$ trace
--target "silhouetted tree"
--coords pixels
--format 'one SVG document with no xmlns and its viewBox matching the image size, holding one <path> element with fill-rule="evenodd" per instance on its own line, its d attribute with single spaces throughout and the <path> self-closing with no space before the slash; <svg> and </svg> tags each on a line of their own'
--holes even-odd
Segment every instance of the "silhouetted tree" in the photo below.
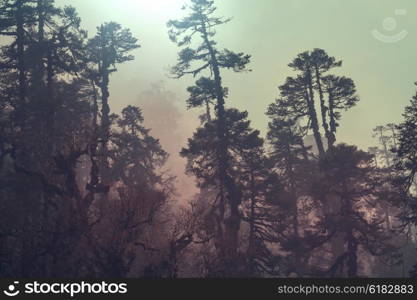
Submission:
<svg viewBox="0 0 417 300">
<path fill-rule="evenodd" d="M 235 53 L 227 49 L 219 51 L 216 46 L 217 44 L 214 39 L 215 33 L 214 27 L 227 23 L 230 20 L 213 16 L 216 9 L 212 0 L 191 0 L 190 14 L 181 20 L 169 21 L 168 26 L 170 29 L 169 34 L 172 41 L 182 48 L 180 52 L 177 65 L 172 69 L 172 73 L 178 77 L 181 77 L 187 74 L 197 75 L 204 70 L 210 70 L 213 74 L 216 102 L 216 115 L 218 124 L 217 129 L 217 149 L 218 161 L 216 166 L 217 170 L 217 179 L 219 186 L 221 201 L 222 205 L 228 205 L 230 211 L 229 215 L 225 221 L 225 233 L 224 240 L 222 244 L 222 252 L 221 256 L 231 263 L 235 260 L 237 254 L 238 244 L 238 236 L 240 224 L 239 205 L 241 201 L 233 177 L 227 172 L 230 170 L 228 152 L 229 145 L 227 135 L 229 134 L 229 130 L 226 126 L 225 97 L 221 74 L 221 68 L 231 69 L 237 72 L 245 70 L 246 66 L 249 62 L 251 56 L 240 53 Z M 190 46 L 193 38 L 197 34 L 201 39 L 201 44 L 194 49 Z M 233 267 L 229 270 L 233 274 Z"/>
<path fill-rule="evenodd" d="M 328 140 L 328 147 L 332 147 L 336 139 L 334 135 L 333 131 L 330 130 L 328 121 L 327 120 L 327 116 L 328 112 L 333 113 L 329 110 L 332 102 L 330 100 L 328 106 L 326 105 L 324 96 L 324 92 L 322 86 L 323 74 L 328 71 L 332 68 L 336 67 L 340 67 L 342 63 L 341 61 L 336 61 L 334 57 L 329 57 L 327 53 L 324 50 L 315 48 L 310 54 L 312 66 L 314 70 L 316 88 L 319 93 L 322 124 L 323 130 L 324 128 L 325 135 Z"/>
<path fill-rule="evenodd" d="M 336 135 L 337 129 L 339 125 L 337 121 L 341 119 L 341 115 L 340 111 L 344 110 L 345 111 L 356 105 L 359 100 L 358 96 L 356 94 L 356 90 L 354 82 L 350 78 L 334 76 L 335 75 L 328 75 L 322 78 L 323 85 L 319 88 L 327 94 L 328 100 L 327 105 L 323 106 L 328 114 L 330 120 L 329 123 L 329 127 L 325 126 L 326 130 L 326 134 L 328 141 L 329 148 L 333 146 L 336 140 Z"/>
<path fill-rule="evenodd" d="M 168 154 L 163 151 L 158 141 L 149 135 L 149 130 L 142 126 L 144 119 L 139 108 L 134 106 L 128 106 L 122 110 L 121 116 L 112 115 L 115 125 L 111 134 L 111 146 L 109 150 L 109 156 L 111 163 L 110 176 L 116 187 L 106 210 L 100 210 L 100 222 L 95 230 L 91 232 L 89 240 L 96 264 L 91 267 L 100 275 L 109 276 L 125 277 L 131 270 L 132 265 L 137 256 L 139 248 L 153 249 L 155 242 L 146 237 L 147 231 L 156 225 L 160 230 L 164 228 L 161 215 L 172 192 L 170 178 L 165 178 L 156 170 L 165 163 Z"/>
<path fill-rule="evenodd" d="M 417 225 L 417 204 L 416 189 L 417 155 L 417 93 L 411 100 L 409 105 L 405 109 L 404 114 L 403 112 L 404 121 L 398 125 L 397 130 L 398 130 L 397 143 L 397 147 L 395 150 L 397 157 L 395 161 L 397 174 L 394 182 L 399 189 L 402 197 L 401 197 L 406 208 L 404 212 L 404 221 L 408 224 Z M 416 276 L 417 264 L 410 273 L 411 276 Z M 414 236 L 413 240 L 415 241 L 416 237 Z"/>
<path fill-rule="evenodd" d="M 0 8 L 0 35 L 9 37 L 1 48 L 0 61 L 0 131 L 0 207 L 10 212 L 0 223 L 0 273 L 5 276 L 47 276 L 51 277 L 72 276 L 127 276 L 139 253 L 148 251 L 154 245 L 163 248 L 163 242 L 148 238 L 152 231 L 165 232 L 167 202 L 173 194 L 172 178 L 159 172 L 167 157 L 156 139 L 141 125 L 143 117 L 139 108 L 131 106 L 122 111 L 122 116 L 110 115 L 108 100 L 109 75 L 114 72 L 116 64 L 133 59 L 128 52 L 137 47 L 136 41 L 127 30 L 114 23 L 107 23 L 100 27 L 98 35 L 86 43 L 87 34 L 80 26 L 80 19 L 73 7 L 57 8 L 52 0 L 14 1 L 2 0 Z M 113 181 L 113 185 L 101 183 L 104 172 L 97 161 L 99 143 L 105 141 L 98 129 L 98 108 L 100 97 L 104 106 L 102 110 L 102 131 L 106 128 L 106 155 L 100 157 L 109 163 L 106 175 Z M 98 194 L 107 194 L 109 202 L 103 208 Z"/>
<path fill-rule="evenodd" d="M 391 238 L 392 232 L 383 229 L 384 216 L 378 213 L 378 209 L 384 200 L 385 189 L 382 183 L 383 180 L 375 170 L 372 164 L 372 156 L 365 152 L 357 150 L 356 147 L 342 144 L 329 150 L 326 155 L 320 161 L 321 176 L 316 178 L 316 182 L 313 193 L 332 195 L 339 201 L 338 210 L 331 215 L 326 216 L 326 221 L 334 233 L 342 233 L 343 239 L 343 252 L 335 258 L 328 272 L 333 275 L 337 274 L 352 277 L 359 276 L 359 250 L 366 251 L 375 256 L 381 256 L 396 250 L 396 245 Z"/>
<path fill-rule="evenodd" d="M 295 101 L 295 111 L 299 117 L 308 116 L 311 128 L 313 132 L 319 155 L 322 156 L 325 151 L 320 132 L 319 118 L 316 111 L 315 98 L 317 92 L 320 100 L 321 122 L 327 141 L 327 145 L 330 149 L 334 145 L 336 138 L 335 134 L 338 126 L 337 121 L 341 118 L 340 110 L 347 110 L 356 104 L 359 100 L 356 94 L 355 85 L 351 79 L 344 77 L 338 77 L 325 74 L 333 68 L 341 66 L 342 62 L 330 57 L 323 49 L 315 49 L 311 52 L 307 51 L 298 55 L 289 65 L 293 70 L 301 72 L 297 77 L 288 77 L 285 84 L 280 87 L 281 95 L 289 101 Z M 326 94 L 328 98 L 326 103 Z"/>
<path fill-rule="evenodd" d="M 98 27 L 96 36 L 89 40 L 88 44 L 89 54 L 89 60 L 95 64 L 95 73 L 96 84 L 100 87 L 101 93 L 101 123 L 100 128 L 101 148 L 101 154 L 103 158 L 101 161 L 101 174 L 106 179 L 108 170 L 107 153 L 108 142 L 110 137 L 110 123 L 109 89 L 110 75 L 117 70 L 116 65 L 132 60 L 135 58 L 128 53 L 140 46 L 137 43 L 137 39 L 133 37 L 129 29 L 123 29 L 120 24 L 113 22 L 105 23 Z"/>
<path fill-rule="evenodd" d="M 255 204 L 257 210 L 262 208 L 258 205 L 259 197 L 266 198 L 263 194 L 266 189 L 262 190 L 260 186 L 263 178 L 267 176 L 267 170 L 261 168 L 266 164 L 256 165 L 264 160 L 262 152 L 263 140 L 259 138 L 259 132 L 250 128 L 246 112 L 240 112 L 235 109 L 228 109 L 226 113 L 226 124 L 229 129 L 228 138 L 229 145 L 228 149 L 229 165 L 228 173 L 234 178 L 239 198 L 244 202 L 246 207 L 244 220 L 249 223 L 249 242 L 251 250 L 248 257 L 253 266 L 255 256 L 264 261 L 269 259 L 251 251 L 255 251 L 255 236 L 259 237 L 258 241 L 267 242 L 259 236 L 261 232 L 255 232 L 255 227 L 262 227 L 262 222 L 255 215 Z M 188 147 L 182 150 L 181 154 L 188 159 L 187 171 L 197 177 L 199 187 L 203 189 L 214 188 L 216 193 L 215 197 L 212 201 L 209 216 L 212 228 L 211 232 L 214 236 L 214 245 L 217 251 L 221 251 L 225 239 L 228 233 L 227 231 L 232 229 L 222 224 L 226 212 L 224 203 L 218 188 L 218 168 L 219 158 L 217 154 L 217 128 L 219 122 L 217 119 L 206 123 L 196 131 L 192 139 L 189 139 Z M 245 268 L 242 245 L 240 247 L 241 253 L 232 261 L 226 261 L 217 253 L 216 269 L 212 265 L 211 276 L 227 276 L 231 270 L 227 268 L 241 269 L 234 276 L 242 275 Z M 239 210 L 239 217 L 242 218 L 242 212 Z M 256 247 L 261 245 L 256 243 Z M 263 253 L 265 255 L 266 246 Z M 236 264 L 240 261 L 240 266 Z"/>
<path fill-rule="evenodd" d="M 302 73 L 295 78 L 289 77 L 284 85 L 280 87 L 282 94 L 284 97 L 290 94 L 293 97 L 302 97 L 307 105 L 307 112 L 311 125 L 318 150 L 320 156 L 324 155 L 325 149 L 321 137 L 318 118 L 315 106 L 314 93 L 314 75 L 314 71 L 309 52 L 303 52 L 296 57 L 289 65 L 293 70 L 299 71 Z"/>
</svg>

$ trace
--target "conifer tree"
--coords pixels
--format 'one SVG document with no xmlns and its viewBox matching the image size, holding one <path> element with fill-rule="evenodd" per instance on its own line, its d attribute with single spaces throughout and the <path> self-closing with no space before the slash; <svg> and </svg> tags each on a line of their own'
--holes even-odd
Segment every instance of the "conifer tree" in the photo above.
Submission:
<svg viewBox="0 0 417 300">
<path fill-rule="evenodd" d="M 107 159 L 108 155 L 108 144 L 110 137 L 110 129 L 111 123 L 110 119 L 109 92 L 110 75 L 117 71 L 116 65 L 133 60 L 134 56 L 128 53 L 138 48 L 137 39 L 133 37 L 129 29 L 123 29 L 120 24 L 113 22 L 105 23 L 98 27 L 96 35 L 88 41 L 89 55 L 89 60 L 94 64 L 96 84 L 100 87 L 101 95 L 101 121 L 100 128 L 101 150 L 102 159 L 101 162 L 101 175 L 107 181 L 109 167 Z"/>
<path fill-rule="evenodd" d="M 226 126 L 225 91 L 222 82 L 221 69 L 230 69 L 237 72 L 245 70 L 251 56 L 240 53 L 236 53 L 226 49 L 220 51 L 214 38 L 216 33 L 215 28 L 231 20 L 214 16 L 216 9 L 212 0 L 192 0 L 189 9 L 189 15 L 180 20 L 168 21 L 170 39 L 181 48 L 177 65 L 173 67 L 172 73 L 179 78 L 187 74 L 195 76 L 206 70 L 212 71 L 214 83 L 215 104 L 217 123 L 217 149 L 218 161 L 216 165 L 217 181 L 222 205 L 227 205 L 229 211 L 228 216 L 224 221 L 224 242 L 221 256 L 231 265 L 236 258 L 238 247 L 240 220 L 239 206 L 241 202 L 240 196 L 233 178 L 230 172 L 230 158 L 228 153 L 229 145 L 228 138 L 229 130 Z M 191 42 L 200 37 L 200 43 L 196 48 L 191 47 Z"/>
</svg>

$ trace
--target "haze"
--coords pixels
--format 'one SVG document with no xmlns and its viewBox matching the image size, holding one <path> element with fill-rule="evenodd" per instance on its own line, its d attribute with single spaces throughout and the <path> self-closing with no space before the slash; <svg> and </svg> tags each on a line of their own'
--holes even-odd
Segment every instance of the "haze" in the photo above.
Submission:
<svg viewBox="0 0 417 300">
<path fill-rule="evenodd" d="M 338 0 L 295 0 L 287 1 L 265 0 L 260 1 L 242 0 L 216 1 L 220 15 L 233 16 L 233 20 L 219 31 L 217 37 L 220 46 L 252 54 L 251 73 L 236 75 L 225 73 L 224 82 L 230 89 L 228 104 L 248 112 L 253 127 L 265 134 L 268 120 L 265 115 L 266 108 L 278 95 L 277 86 L 282 84 L 291 71 L 287 65 L 298 53 L 315 48 L 325 49 L 329 54 L 344 61 L 339 74 L 354 78 L 361 100 L 356 107 L 344 113 L 338 135 L 338 141 L 356 145 L 365 150 L 375 142 L 371 137 L 373 128 L 390 122 L 399 123 L 405 105 L 414 93 L 413 83 L 417 77 L 417 62 L 410 59 L 417 50 L 416 36 L 417 30 L 416 16 L 417 2 L 412 0 L 393 1 L 389 0 L 348 1 Z M 133 52 L 137 59 L 132 62 L 119 66 L 119 71 L 111 78 L 111 91 L 110 106 L 115 113 L 128 104 L 136 104 L 143 107 L 147 124 L 172 156 L 168 167 L 179 177 L 179 187 L 189 197 L 193 191 L 193 183 L 184 176 L 184 161 L 175 154 L 185 145 L 198 123 L 198 112 L 185 110 L 186 88 L 194 82 L 191 76 L 177 80 L 169 78 L 169 68 L 176 63 L 178 48 L 168 39 L 166 21 L 182 16 L 181 8 L 185 1 L 177 0 L 150 1 L 146 0 L 57 0 L 57 6 L 71 5 L 76 7 L 82 20 L 82 26 L 88 30 L 90 36 L 94 35 L 96 26 L 106 21 L 115 21 L 130 29 L 142 47 Z M 157 121 L 166 118 L 158 107 L 158 96 L 146 97 L 156 84 L 172 95 L 164 100 L 178 111 L 164 110 L 172 122 L 170 132 L 166 132 L 166 126 L 157 127 Z M 370 32 L 376 29 L 382 34 L 393 36 L 406 29 L 407 37 L 395 43 L 385 43 L 375 38 Z M 382 22 L 391 16 L 397 22 L 386 30 Z M 402 9 L 406 14 L 396 15 L 396 9 Z"/>
</svg>

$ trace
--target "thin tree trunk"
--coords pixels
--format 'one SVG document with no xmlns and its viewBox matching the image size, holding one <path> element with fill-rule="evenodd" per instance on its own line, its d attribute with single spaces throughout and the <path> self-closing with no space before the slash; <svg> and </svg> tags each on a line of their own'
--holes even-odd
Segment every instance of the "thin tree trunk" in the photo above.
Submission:
<svg viewBox="0 0 417 300">
<path fill-rule="evenodd" d="M 208 100 L 205 101 L 206 107 L 206 113 L 207 121 L 210 122 L 211 122 L 212 118 L 211 117 L 210 104 Z"/>
<path fill-rule="evenodd" d="M 328 142 L 329 144 L 329 148 L 333 147 L 335 142 L 336 142 L 335 134 L 337 130 L 337 126 L 334 111 L 334 101 L 331 92 L 329 92 L 329 99 L 328 97 L 329 106 L 330 126 L 330 133 Z"/>
<path fill-rule="evenodd" d="M 98 127 L 98 111 L 97 94 L 96 85 L 92 79 L 91 82 L 93 89 L 93 119 L 92 123 L 93 129 L 93 140 L 90 146 L 90 159 L 91 163 L 90 176 L 90 181 L 89 183 L 92 188 L 96 187 L 99 183 L 99 170 L 97 160 L 97 152 L 98 144 L 97 142 L 99 138 Z M 92 193 L 92 197 L 94 197 L 94 193 Z"/>
<path fill-rule="evenodd" d="M 102 112 L 101 121 L 101 140 L 102 138 L 101 145 L 102 145 L 101 152 L 102 157 L 101 162 L 101 167 L 102 181 L 108 183 L 109 176 L 108 171 L 109 167 L 108 162 L 108 143 L 110 136 L 110 120 L 109 116 L 110 112 L 109 101 L 109 92 L 108 88 L 109 82 L 109 78 L 108 67 L 104 66 L 101 72 L 102 77 L 102 81 L 100 85 L 102 97 L 102 103 L 101 114 Z"/>
<path fill-rule="evenodd" d="M 16 35 L 17 57 L 18 76 L 19 88 L 19 94 L 21 109 L 21 119 L 18 121 L 24 123 L 26 119 L 27 89 L 27 83 L 25 71 L 26 71 L 25 61 L 24 54 L 24 44 L 25 40 L 24 23 L 23 7 L 24 1 L 22 0 L 16 0 Z"/>
<path fill-rule="evenodd" d="M 305 90 L 307 104 L 308 104 L 309 115 L 311 120 L 311 125 L 316 143 L 320 157 L 321 157 L 325 154 L 324 147 L 322 141 L 321 135 L 319 129 L 319 125 L 316 111 L 314 101 L 314 93 L 312 83 L 312 78 L 310 69 L 307 73 L 307 84 L 308 92 L 306 88 L 306 92 Z"/>
<path fill-rule="evenodd" d="M 249 237 L 248 254 L 249 260 L 249 276 L 254 276 L 255 270 L 254 260 L 255 244 L 254 240 L 255 232 L 255 205 L 256 203 L 255 190 L 254 175 L 252 170 L 250 173 L 251 198 L 250 201 L 250 213 L 249 224 L 250 228 Z"/>
<path fill-rule="evenodd" d="M 44 31 L 45 23 L 44 0 L 37 0 L 37 7 L 36 9 L 38 21 L 38 33 L 37 54 L 36 52 L 37 58 L 37 62 L 36 66 L 34 79 L 36 82 L 36 88 L 41 89 L 44 84 L 44 79 L 45 71 L 44 64 L 43 60 L 45 55 L 45 29 Z"/>
<path fill-rule="evenodd" d="M 322 89 L 320 72 L 317 66 L 315 66 L 315 70 L 316 78 L 317 88 L 319 92 L 320 104 L 322 122 L 323 130 L 324 128 L 326 139 L 327 137 L 328 148 L 329 148 L 333 147 L 334 143 L 334 141 L 330 130 L 329 129 L 329 125 L 327 121 L 327 115 L 328 107 L 326 107 L 325 103 L 324 94 Z"/>
</svg>

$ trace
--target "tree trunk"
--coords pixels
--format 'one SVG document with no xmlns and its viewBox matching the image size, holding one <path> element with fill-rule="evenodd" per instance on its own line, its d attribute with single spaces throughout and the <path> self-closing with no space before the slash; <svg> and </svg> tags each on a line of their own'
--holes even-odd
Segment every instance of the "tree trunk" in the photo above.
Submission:
<svg viewBox="0 0 417 300">
<path fill-rule="evenodd" d="M 238 238 L 240 226 L 240 217 L 239 210 L 240 198 L 234 182 L 232 178 L 226 173 L 229 167 L 228 154 L 228 146 L 226 134 L 227 130 L 226 125 L 226 119 L 224 95 L 223 94 L 222 80 L 216 54 L 209 40 L 206 28 L 205 20 L 202 20 L 203 36 L 205 44 L 209 51 L 211 60 L 210 63 L 214 75 L 217 104 L 217 112 L 218 126 L 217 133 L 219 141 L 219 149 L 218 153 L 219 165 L 219 173 L 220 185 L 224 186 L 227 192 L 228 203 L 230 207 L 230 215 L 225 221 L 225 236 L 224 255 L 227 265 L 230 265 L 230 269 L 234 269 L 234 264 L 236 263 L 238 246 Z M 226 272 L 231 272 L 233 275 L 233 270 L 226 270 Z"/>
<path fill-rule="evenodd" d="M 315 70 L 316 78 L 317 88 L 319 92 L 320 104 L 322 122 L 323 130 L 324 128 L 326 139 L 327 137 L 328 144 L 328 148 L 334 147 L 333 146 L 334 142 L 329 129 L 329 125 L 327 121 L 327 115 L 328 107 L 326 107 L 325 103 L 324 94 L 322 89 L 320 72 L 319 71 L 318 67 L 316 65 Z"/>
<path fill-rule="evenodd" d="M 292 218 L 293 236 L 298 246 L 300 246 L 299 242 L 300 242 L 299 226 L 298 205 L 298 200 L 296 188 L 295 175 L 293 169 L 293 156 L 289 144 L 287 144 L 287 150 L 286 150 L 288 154 L 286 166 L 286 172 L 289 178 L 289 183 L 290 193 L 292 204 L 292 212 L 291 210 Z M 294 251 L 294 258 L 295 264 L 294 268 L 298 276 L 302 275 L 303 271 L 302 270 L 301 255 L 300 248 L 296 248 Z"/>
<path fill-rule="evenodd" d="M 308 106 L 309 115 L 311 120 L 311 125 L 316 143 L 318 149 L 319 157 L 322 157 L 325 153 L 319 128 L 319 125 L 316 111 L 314 101 L 314 93 L 312 83 L 312 79 L 311 72 L 312 71 L 308 70 L 307 75 L 307 85 L 308 91 L 307 88 L 305 92 L 306 96 L 306 99 Z"/>
<path fill-rule="evenodd" d="M 15 14 L 16 21 L 16 35 L 17 57 L 18 76 L 19 88 L 19 96 L 21 108 L 21 118 L 18 123 L 22 122 L 23 125 L 26 119 L 27 89 L 27 82 L 25 73 L 26 69 L 24 55 L 24 44 L 25 40 L 24 21 L 23 8 L 24 0 L 16 0 L 16 16 Z"/>
<path fill-rule="evenodd" d="M 249 235 L 248 254 L 249 262 L 249 276 L 255 276 L 254 254 L 255 252 L 255 243 L 254 239 L 255 233 L 255 209 L 256 199 L 255 192 L 254 175 L 252 170 L 250 174 L 251 195 L 249 224 L 250 228 Z"/>
<path fill-rule="evenodd" d="M 336 142 L 335 134 L 337 130 L 337 125 L 335 116 L 334 111 L 334 100 L 332 95 L 330 91 L 329 94 L 329 100 L 328 98 L 329 103 L 329 107 L 330 125 L 330 136 L 329 134 L 328 144 L 329 148 L 333 147 L 335 142 Z"/>
<path fill-rule="evenodd" d="M 36 10 L 38 21 L 38 41 L 36 49 L 37 50 L 36 55 L 36 62 L 34 78 L 35 84 L 35 88 L 43 90 L 44 82 L 44 77 L 45 73 L 44 62 L 43 60 L 45 55 L 45 36 L 44 38 L 45 33 L 44 29 L 45 25 L 45 17 L 44 4 L 44 0 L 37 0 L 37 6 Z"/>
<path fill-rule="evenodd" d="M 102 97 L 102 105 L 101 112 L 102 114 L 101 119 L 101 146 L 102 144 L 101 152 L 101 156 L 102 156 L 100 169 L 102 177 L 102 182 L 107 184 L 109 179 L 109 173 L 108 175 L 109 170 L 108 159 L 108 143 L 110 136 L 110 120 L 109 116 L 110 112 L 109 101 L 109 92 L 108 88 L 109 82 L 109 75 L 108 66 L 104 65 L 102 71 L 101 69 L 101 74 L 102 80 L 100 85 Z"/>
<path fill-rule="evenodd" d="M 352 229 L 350 229 L 347 234 L 346 240 L 347 242 L 347 269 L 347 273 L 348 277 L 352 278 L 353 277 L 357 277 L 357 242 L 353 234 Z"/>
<path fill-rule="evenodd" d="M 208 100 L 205 101 L 206 107 L 206 112 L 207 122 L 211 122 L 212 121 L 211 117 L 210 104 Z"/>
</svg>

